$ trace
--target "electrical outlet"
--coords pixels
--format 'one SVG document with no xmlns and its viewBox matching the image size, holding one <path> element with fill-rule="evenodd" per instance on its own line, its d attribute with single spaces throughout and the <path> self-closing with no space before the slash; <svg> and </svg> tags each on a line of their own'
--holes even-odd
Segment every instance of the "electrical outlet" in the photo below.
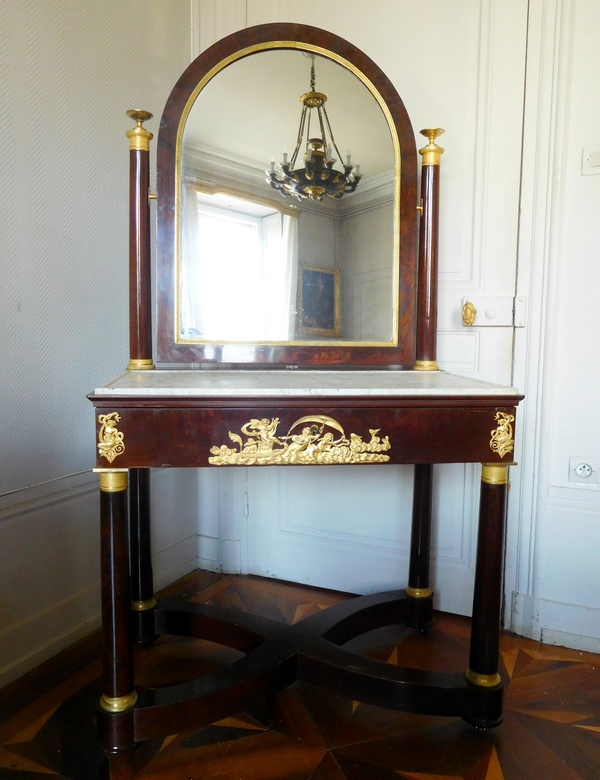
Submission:
<svg viewBox="0 0 600 780">
<path fill-rule="evenodd" d="M 577 456 L 570 456 L 569 469 L 569 481 L 573 483 L 592 486 L 596 486 L 600 485 L 600 458 L 588 456 Z"/>
<path fill-rule="evenodd" d="M 593 473 L 592 467 L 587 463 L 579 463 L 575 468 L 575 473 L 578 477 L 587 479 L 591 477 Z"/>
</svg>

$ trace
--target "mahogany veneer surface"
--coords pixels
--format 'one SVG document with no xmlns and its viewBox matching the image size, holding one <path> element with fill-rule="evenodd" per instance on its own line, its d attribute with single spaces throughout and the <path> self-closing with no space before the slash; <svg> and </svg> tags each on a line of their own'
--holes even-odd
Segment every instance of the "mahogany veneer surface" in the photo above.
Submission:
<svg viewBox="0 0 600 780">
<path fill-rule="evenodd" d="M 460 719 L 405 714 L 345 700 L 298 682 L 269 701 L 257 701 L 247 710 L 206 727 L 146 744 L 137 756 L 136 778 L 155 780 L 264 780 L 507 780 L 597 780 L 600 775 L 600 656 L 546 645 L 504 634 L 501 640 L 502 672 L 509 684 L 506 691 L 504 724 L 480 737 Z M 0 779 L 21 780 L 54 777 L 76 780 L 99 780 L 107 777 L 106 758 L 97 745 L 94 715 L 100 693 L 99 645 L 93 636 L 0 692 Z M 196 572 L 168 588 L 162 596 L 234 607 L 290 624 L 352 596 L 270 580 Z M 450 671 L 463 671 L 468 661 L 469 619 L 439 613 L 427 636 L 403 627 L 382 628 L 347 644 L 349 648 L 387 663 Z M 136 681 L 140 684 L 168 684 L 217 670 L 241 654 L 205 641 L 162 637 L 155 645 L 136 652 Z"/>
</svg>

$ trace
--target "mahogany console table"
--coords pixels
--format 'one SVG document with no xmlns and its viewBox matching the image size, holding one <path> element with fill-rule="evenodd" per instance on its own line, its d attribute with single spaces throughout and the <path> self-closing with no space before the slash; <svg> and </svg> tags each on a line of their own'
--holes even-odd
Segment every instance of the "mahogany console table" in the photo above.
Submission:
<svg viewBox="0 0 600 780">
<path fill-rule="evenodd" d="M 102 543 L 103 693 L 99 705 L 99 736 L 108 753 L 124 756 L 138 743 L 198 727 L 236 712 L 256 698 L 300 680 L 357 700 L 409 712 L 455 716 L 482 730 L 501 723 L 503 683 L 497 671 L 508 467 L 512 464 L 518 390 L 440 373 L 436 359 L 438 220 L 442 128 L 425 128 L 419 187 L 416 142 L 408 114 L 393 84 L 366 54 L 330 32 L 296 24 L 272 24 L 243 29 L 208 48 L 183 73 L 170 95 L 161 120 L 157 159 L 157 343 L 159 360 L 172 370 L 155 370 L 152 351 L 149 178 L 150 113 L 138 109 L 127 112 L 137 125 L 126 133 L 130 142 L 130 358 L 127 373 L 90 394 L 96 413 L 97 470 L 100 474 Z M 410 558 L 406 589 L 347 601 L 289 627 L 230 609 L 173 602 L 155 602 L 150 552 L 149 475 L 151 467 L 328 466 L 334 481 L 336 464 L 376 465 L 382 463 L 415 465 Z M 463 673 L 436 673 L 393 666 L 349 653 L 343 644 L 366 631 L 398 622 L 424 631 L 433 623 L 433 597 L 428 576 L 433 464 L 481 462 L 483 468 L 469 666 Z M 213 194 L 271 212 L 289 247 L 273 264 L 264 263 L 254 277 L 231 271 L 213 277 L 212 268 L 231 260 L 218 253 L 225 234 L 207 249 L 197 216 Z M 150 642 L 160 633 L 206 638 L 244 652 L 244 658 L 218 673 L 161 689 L 134 687 L 132 642 Z M 346 291 L 346 309 L 340 314 L 342 296 L 335 284 L 326 316 L 307 324 L 303 303 L 300 241 L 292 242 L 283 220 L 299 216 L 310 234 L 310 219 L 330 220 L 332 235 L 345 220 L 355 219 L 345 241 L 329 241 L 330 253 L 313 269 Z M 307 56 L 311 59 L 310 91 L 301 95 L 303 110 L 296 150 L 263 178 L 267 147 L 248 159 L 265 137 L 268 106 L 279 121 L 285 96 L 273 94 L 281 73 L 307 76 Z M 335 160 L 326 138 L 325 94 L 315 90 L 315 72 L 329 73 L 332 101 L 353 106 L 342 125 L 360 139 L 362 168 Z M 273 318 L 276 328 L 256 341 L 249 338 L 247 315 L 251 308 Z M 324 109 L 310 139 L 298 160 L 306 112 Z M 365 279 L 377 280 L 381 293 L 363 305 L 356 291 Z M 307 242 L 325 254 L 327 242 L 317 230 Z M 248 253 L 236 249 L 230 269 L 241 269 Z M 378 209 L 377 223 L 365 224 L 363 216 Z M 326 199 L 344 202 L 341 212 Z M 304 270 L 315 265 L 305 254 Z M 285 140 L 265 139 L 276 148 Z M 274 292 L 273 279 L 284 280 Z"/>
<path fill-rule="evenodd" d="M 506 491 L 512 450 L 515 407 L 521 397 L 516 390 L 437 372 L 401 371 L 131 371 L 89 395 L 96 409 L 102 521 L 102 583 L 104 642 L 104 693 L 100 715 L 102 741 L 109 750 L 209 723 L 239 710 L 258 695 L 278 690 L 299 679 L 365 702 L 417 713 L 458 715 L 477 728 L 496 726 L 502 719 L 502 682 L 498 673 L 498 655 Z M 201 605 L 154 602 L 151 572 L 139 511 L 143 514 L 148 471 L 151 467 L 220 467 L 231 465 L 378 463 L 416 464 L 412 546 L 407 589 L 355 599 L 288 627 L 237 611 Z M 427 672 L 395 667 L 348 653 L 341 645 L 358 634 L 396 621 L 423 630 L 433 623 L 432 591 L 429 586 L 429 517 L 431 501 L 431 463 L 479 462 L 483 464 L 470 662 L 465 674 Z M 146 640 L 162 633 L 208 638 L 246 652 L 245 658 L 218 674 L 157 690 L 139 690 L 133 684 L 131 639 Z M 131 584 L 130 593 L 126 522 L 128 481 L 133 489 Z M 130 619 L 131 597 L 135 621 Z"/>
</svg>

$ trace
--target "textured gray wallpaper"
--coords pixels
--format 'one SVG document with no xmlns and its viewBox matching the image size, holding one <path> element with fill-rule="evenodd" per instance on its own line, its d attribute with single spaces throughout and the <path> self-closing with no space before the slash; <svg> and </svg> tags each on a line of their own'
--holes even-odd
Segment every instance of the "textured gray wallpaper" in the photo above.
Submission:
<svg viewBox="0 0 600 780">
<path fill-rule="evenodd" d="M 162 109 L 170 90 L 190 59 L 190 5 L 186 0 L 0 0 L 0 495 L 92 467 L 94 457 L 93 412 L 85 396 L 93 387 L 122 372 L 128 360 L 127 321 L 128 226 L 127 222 L 128 146 L 125 131 L 133 125 L 124 112 L 134 106 L 152 111 L 156 117 L 147 124 L 156 135 Z"/>
</svg>

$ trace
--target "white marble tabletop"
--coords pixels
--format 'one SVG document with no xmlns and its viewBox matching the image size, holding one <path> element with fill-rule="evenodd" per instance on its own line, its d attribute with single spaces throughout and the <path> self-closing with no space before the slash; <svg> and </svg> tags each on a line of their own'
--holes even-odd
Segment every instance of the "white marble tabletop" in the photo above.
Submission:
<svg viewBox="0 0 600 780">
<path fill-rule="evenodd" d="M 106 385 L 95 389 L 95 395 L 140 397 L 145 396 L 236 397 L 379 396 L 517 396 L 520 392 L 514 388 L 457 376 L 441 371 L 426 372 L 422 371 L 368 370 L 360 371 L 324 370 L 150 370 L 146 371 L 128 371 Z"/>
</svg>

